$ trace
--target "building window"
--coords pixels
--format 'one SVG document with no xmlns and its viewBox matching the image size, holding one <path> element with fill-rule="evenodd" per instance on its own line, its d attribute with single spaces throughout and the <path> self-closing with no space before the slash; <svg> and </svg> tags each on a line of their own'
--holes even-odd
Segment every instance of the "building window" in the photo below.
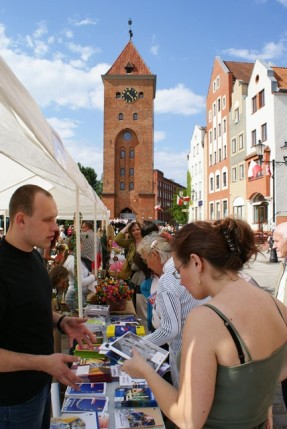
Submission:
<svg viewBox="0 0 287 429">
<path fill-rule="evenodd" d="M 133 149 L 129 151 L 129 155 L 130 159 L 134 159 L 135 154 Z"/>
<path fill-rule="evenodd" d="M 235 109 L 234 113 L 235 117 L 235 123 L 238 123 L 239 121 L 239 108 Z"/>
<path fill-rule="evenodd" d="M 143 92 L 139 92 L 138 97 L 139 99 L 143 99 L 144 97 L 144 93 Z"/>
<path fill-rule="evenodd" d="M 217 104 L 213 103 L 213 116 L 216 116 L 216 105 Z"/>
<path fill-rule="evenodd" d="M 120 153 L 120 158 L 123 159 L 125 158 L 125 150 L 121 150 Z"/>
<path fill-rule="evenodd" d="M 214 181 L 212 176 L 210 179 L 210 191 L 213 191 L 214 189 Z"/>
<path fill-rule="evenodd" d="M 209 110 L 209 122 L 213 121 L 212 120 L 212 112 L 213 111 Z"/>
<path fill-rule="evenodd" d="M 213 94 L 216 90 L 216 81 L 213 81 Z"/>
<path fill-rule="evenodd" d="M 218 162 L 221 162 L 222 160 L 222 150 L 223 149 L 219 148 L 218 153 Z"/>
<path fill-rule="evenodd" d="M 209 157 L 209 166 L 212 166 L 212 154 L 210 154 Z"/>
<path fill-rule="evenodd" d="M 232 139 L 232 154 L 235 154 L 236 152 L 236 138 Z"/>
<path fill-rule="evenodd" d="M 221 124 L 218 124 L 218 137 L 221 137 Z"/>
<path fill-rule="evenodd" d="M 220 177 L 218 173 L 216 176 L 216 189 L 219 189 L 220 187 Z"/>
<path fill-rule="evenodd" d="M 244 145 L 243 134 L 240 134 L 239 137 L 239 143 L 238 147 L 239 145 L 239 150 L 240 150 L 244 149 Z"/>
<path fill-rule="evenodd" d="M 226 119 L 224 119 L 223 122 L 223 133 L 226 133 Z"/>
<path fill-rule="evenodd" d="M 120 176 L 125 176 L 125 168 L 121 168 L 120 171 Z"/>
<path fill-rule="evenodd" d="M 252 113 L 255 113 L 257 110 L 257 98 L 255 95 L 252 99 Z"/>
<path fill-rule="evenodd" d="M 210 205 L 210 219 L 213 220 L 214 220 L 214 205 L 212 202 Z"/>
<path fill-rule="evenodd" d="M 220 202 L 217 202 L 216 205 L 216 219 L 220 219 L 221 215 L 220 217 Z"/>
<path fill-rule="evenodd" d="M 216 89 L 219 89 L 220 85 L 220 79 L 219 75 L 216 79 Z"/>
<path fill-rule="evenodd" d="M 130 182 L 129 185 L 129 190 L 134 190 L 134 182 Z"/>
<path fill-rule="evenodd" d="M 132 139 L 132 135 L 130 131 L 125 131 L 123 134 L 123 139 L 126 141 L 130 141 Z"/>
<path fill-rule="evenodd" d="M 266 141 L 267 139 L 267 123 L 266 123 L 262 125 L 261 128 L 261 137 L 262 141 Z"/>
<path fill-rule="evenodd" d="M 227 147 L 228 146 L 224 145 L 223 150 L 223 159 L 227 159 Z"/>
<path fill-rule="evenodd" d="M 233 207 L 233 213 L 234 217 L 238 219 L 242 219 L 243 217 L 243 206 L 237 206 Z"/>
<path fill-rule="evenodd" d="M 220 97 L 217 101 L 217 107 L 219 113 L 221 110 L 221 100 Z"/>
<path fill-rule="evenodd" d="M 210 130 L 209 133 L 209 143 L 212 143 L 212 130 Z"/>
<path fill-rule="evenodd" d="M 237 169 L 238 168 L 234 167 L 232 169 L 232 182 L 236 182 L 237 180 Z"/>
<path fill-rule="evenodd" d="M 125 183 L 124 182 L 120 182 L 120 190 L 125 190 Z"/>
<path fill-rule="evenodd" d="M 252 147 L 256 145 L 257 143 L 256 134 L 256 130 L 253 130 L 251 134 L 251 143 Z"/>
<path fill-rule="evenodd" d="M 226 107 L 226 97 L 225 95 L 222 99 L 222 109 L 225 109 Z"/>
<path fill-rule="evenodd" d="M 227 185 L 227 174 L 228 173 L 224 172 L 223 171 L 222 178 L 223 187 L 226 187 Z"/>
<path fill-rule="evenodd" d="M 121 93 L 120 92 L 116 92 L 116 99 L 121 99 Z"/>
<path fill-rule="evenodd" d="M 243 180 L 245 176 L 244 173 L 244 164 L 240 164 L 239 167 L 239 180 Z"/>
<path fill-rule="evenodd" d="M 138 120 L 138 113 L 133 113 L 133 120 Z"/>
<path fill-rule="evenodd" d="M 223 200 L 223 217 L 227 217 L 228 213 L 228 207 L 227 200 Z"/>
<path fill-rule="evenodd" d="M 258 101 L 259 108 L 262 108 L 265 104 L 265 94 L 264 90 L 263 90 L 259 92 Z"/>
<path fill-rule="evenodd" d="M 263 224 L 268 222 L 267 212 L 267 208 L 268 206 L 264 204 L 261 205 L 253 206 L 254 208 L 254 223 Z"/>
<path fill-rule="evenodd" d="M 124 117 L 123 113 L 119 113 L 118 118 L 119 120 L 123 120 L 124 118 Z"/>
<path fill-rule="evenodd" d="M 216 139 L 216 127 L 214 127 L 213 132 L 213 138 L 215 142 Z"/>
<path fill-rule="evenodd" d="M 130 176 L 134 176 L 134 168 L 130 168 L 129 170 L 129 174 Z"/>
</svg>

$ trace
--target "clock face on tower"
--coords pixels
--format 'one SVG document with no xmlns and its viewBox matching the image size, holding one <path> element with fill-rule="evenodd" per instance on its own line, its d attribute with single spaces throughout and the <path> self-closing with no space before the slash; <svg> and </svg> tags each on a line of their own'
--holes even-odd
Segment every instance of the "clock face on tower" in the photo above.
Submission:
<svg viewBox="0 0 287 429">
<path fill-rule="evenodd" d="M 137 91 L 133 88 L 125 88 L 123 92 L 122 93 L 122 99 L 127 102 L 130 103 L 136 101 L 138 97 L 138 95 Z"/>
</svg>

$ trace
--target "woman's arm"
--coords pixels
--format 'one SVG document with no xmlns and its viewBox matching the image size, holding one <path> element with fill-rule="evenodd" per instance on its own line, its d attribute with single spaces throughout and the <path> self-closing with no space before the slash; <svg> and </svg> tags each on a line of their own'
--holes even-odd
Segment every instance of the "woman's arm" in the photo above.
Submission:
<svg viewBox="0 0 287 429">
<path fill-rule="evenodd" d="M 202 428 L 208 416 L 213 401 L 217 368 L 217 361 L 214 348 L 214 342 L 212 338 L 210 322 L 206 321 L 206 313 L 200 306 L 191 312 L 187 319 L 184 330 L 183 337 L 182 357 L 180 367 L 180 386 L 179 391 L 172 386 L 159 376 L 135 350 L 134 357 L 123 364 L 123 370 L 133 377 L 145 378 L 147 382 L 154 394 L 159 406 L 165 415 L 182 429 L 198 429 Z"/>
</svg>

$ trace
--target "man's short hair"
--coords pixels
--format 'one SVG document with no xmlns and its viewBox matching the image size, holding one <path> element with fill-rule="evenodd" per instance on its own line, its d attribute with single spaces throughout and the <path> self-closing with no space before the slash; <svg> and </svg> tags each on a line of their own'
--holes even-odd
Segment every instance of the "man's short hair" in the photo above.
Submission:
<svg viewBox="0 0 287 429">
<path fill-rule="evenodd" d="M 89 221 L 84 221 L 86 220 L 82 221 L 82 225 L 84 225 L 90 229 L 93 229 L 93 222 Z"/>
<path fill-rule="evenodd" d="M 34 201 L 36 193 L 42 193 L 48 197 L 52 198 L 52 196 L 49 192 L 37 185 L 27 184 L 29 185 L 24 185 L 18 188 L 13 194 L 10 200 L 9 207 L 9 211 L 10 221 L 12 221 L 18 212 L 21 211 L 27 215 L 32 216 L 34 209 Z"/>
</svg>

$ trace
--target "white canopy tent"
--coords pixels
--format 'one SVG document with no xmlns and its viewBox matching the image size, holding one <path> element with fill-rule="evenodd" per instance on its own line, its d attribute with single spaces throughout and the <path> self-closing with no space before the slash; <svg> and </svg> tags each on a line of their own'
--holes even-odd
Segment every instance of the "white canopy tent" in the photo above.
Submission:
<svg viewBox="0 0 287 429">
<path fill-rule="evenodd" d="M 77 248 L 79 299 L 79 311 L 82 316 L 82 305 L 79 231 L 80 225 L 80 212 L 84 219 L 109 221 L 109 214 L 107 209 L 80 171 L 78 166 L 66 150 L 59 136 L 48 123 L 34 100 L 0 56 L 0 214 L 7 216 L 10 197 L 17 188 L 25 184 L 36 184 L 51 192 L 57 204 L 59 217 L 63 219 L 74 219 L 77 233 Z"/>
</svg>

